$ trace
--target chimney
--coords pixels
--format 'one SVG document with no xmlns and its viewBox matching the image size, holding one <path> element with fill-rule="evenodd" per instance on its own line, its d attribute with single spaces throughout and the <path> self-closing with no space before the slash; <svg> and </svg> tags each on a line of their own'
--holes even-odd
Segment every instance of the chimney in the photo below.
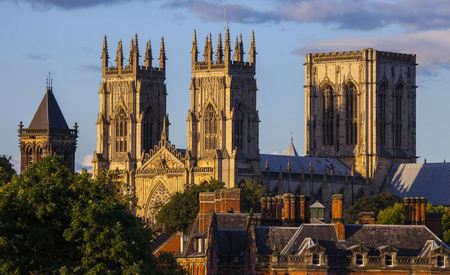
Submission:
<svg viewBox="0 0 450 275">
<path fill-rule="evenodd" d="M 405 197 L 403 200 L 404 205 L 405 209 L 405 224 L 418 225 L 425 225 L 426 223 L 426 212 L 427 200 L 423 197 Z"/>
<path fill-rule="evenodd" d="M 296 203 L 296 196 L 293 194 L 289 194 L 290 202 L 289 209 L 290 207 L 290 215 L 289 219 L 291 223 L 295 223 L 296 221 L 296 207 L 295 209 Z"/>
<path fill-rule="evenodd" d="M 267 204 L 267 197 L 263 197 L 260 199 L 261 209 L 261 218 L 262 220 L 266 220 L 268 218 L 267 211 L 268 213 Z"/>
<path fill-rule="evenodd" d="M 290 197 L 288 193 L 287 193 L 282 196 L 282 221 L 285 222 L 289 222 L 290 218 Z"/>
<path fill-rule="evenodd" d="M 202 232 L 207 230 L 211 221 L 211 216 L 212 214 L 215 210 L 215 193 L 213 192 L 201 192 L 199 195 L 199 232 Z"/>
<path fill-rule="evenodd" d="M 240 213 L 241 199 L 241 190 L 238 188 L 224 188 L 217 191 L 215 192 L 219 192 L 220 196 L 221 203 L 220 204 L 220 209 L 216 209 L 217 214 L 218 213 L 229 213 L 231 212 Z"/>
<path fill-rule="evenodd" d="M 309 197 L 303 196 L 305 195 L 300 195 L 298 198 L 298 220 L 300 223 L 304 223 L 309 221 Z"/>
<path fill-rule="evenodd" d="M 373 212 L 360 212 L 358 215 L 358 223 L 361 224 L 375 224 L 376 220 L 375 219 L 375 213 Z"/>
<path fill-rule="evenodd" d="M 422 197 L 420 199 L 420 223 L 418 224 L 425 225 L 426 223 L 426 212 L 427 202 L 426 198 Z"/>
<path fill-rule="evenodd" d="M 275 198 L 276 204 L 276 213 L 275 220 L 280 221 L 281 221 L 282 217 L 282 212 L 283 202 L 282 197 L 281 195 L 277 195 Z"/>
<path fill-rule="evenodd" d="M 345 240 L 345 227 L 343 219 L 343 195 L 341 194 L 333 194 L 332 197 L 332 222 L 334 225 L 336 233 L 337 239 L 340 241 Z"/>
</svg>

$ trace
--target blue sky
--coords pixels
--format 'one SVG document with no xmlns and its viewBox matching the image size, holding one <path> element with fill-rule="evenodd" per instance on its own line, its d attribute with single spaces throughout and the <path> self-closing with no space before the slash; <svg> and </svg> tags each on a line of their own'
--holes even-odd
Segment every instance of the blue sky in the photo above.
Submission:
<svg viewBox="0 0 450 275">
<path fill-rule="evenodd" d="M 263 153 L 279 152 L 286 149 L 292 131 L 298 152 L 303 152 L 304 135 L 303 64 L 305 52 L 351 50 L 372 47 L 382 50 L 416 53 L 418 57 L 417 98 L 417 154 L 428 161 L 438 162 L 450 158 L 450 107 L 450 1 L 395 0 L 385 1 L 335 0 L 251 0 L 247 1 L 127 0 L 0 0 L 0 131 L 1 135 L 0 154 L 12 155 L 16 162 L 19 157 L 17 126 L 21 120 L 27 127 L 44 93 L 46 75 L 51 71 L 55 95 L 69 125 L 78 122 L 80 130 L 77 153 L 78 168 L 88 164 L 96 142 L 95 124 L 98 108 L 98 89 L 101 78 L 100 59 L 103 36 L 108 35 L 110 58 L 114 59 L 118 40 L 123 39 L 126 58 L 131 38 L 138 33 L 142 53 L 147 39 L 152 39 L 154 56 L 159 51 L 159 39 L 164 35 L 167 51 L 167 72 L 168 110 L 171 122 L 170 139 L 178 147 L 184 148 L 186 143 L 186 117 L 189 102 L 190 54 L 193 29 L 197 29 L 201 50 L 204 37 L 211 32 L 214 43 L 228 19 L 232 36 L 242 32 L 247 51 L 250 33 L 255 30 L 258 55 L 257 59 L 258 107 L 260 114 L 260 148 Z"/>
</svg>

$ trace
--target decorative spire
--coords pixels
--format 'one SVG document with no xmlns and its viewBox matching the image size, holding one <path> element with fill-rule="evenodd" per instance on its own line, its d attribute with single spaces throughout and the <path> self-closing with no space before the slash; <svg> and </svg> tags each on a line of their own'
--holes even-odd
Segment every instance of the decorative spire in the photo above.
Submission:
<svg viewBox="0 0 450 275">
<path fill-rule="evenodd" d="M 237 35 L 236 38 L 234 53 L 234 58 L 232 59 L 236 62 L 241 61 L 239 60 L 240 54 L 239 39 Z"/>
<path fill-rule="evenodd" d="M 252 31 L 251 36 L 250 50 L 249 55 L 250 53 L 250 64 L 255 64 L 256 60 L 256 47 L 254 31 Z"/>
<path fill-rule="evenodd" d="M 230 60 L 231 54 L 230 37 L 229 28 L 227 25 L 225 33 L 225 63 L 228 64 Z"/>
<path fill-rule="evenodd" d="M 132 38 L 130 44 L 130 50 L 129 54 L 128 63 L 131 65 L 133 63 L 134 47 L 135 43 L 134 45 L 134 38 Z"/>
<path fill-rule="evenodd" d="M 160 48 L 159 65 L 160 70 L 164 70 L 165 72 L 166 59 L 165 46 L 164 37 L 161 38 Z"/>
<path fill-rule="evenodd" d="M 216 62 L 218 63 L 222 63 L 223 61 L 223 55 L 222 40 L 221 33 L 219 33 L 218 40 L 217 50 L 216 55 Z"/>
<path fill-rule="evenodd" d="M 169 130 L 168 127 L 170 124 L 168 120 L 168 115 L 165 115 L 163 118 L 162 128 L 161 137 L 161 141 L 168 141 L 169 134 Z"/>
<path fill-rule="evenodd" d="M 213 51 L 212 36 L 210 32 L 209 36 L 208 51 L 208 62 L 211 63 L 213 62 Z"/>
<path fill-rule="evenodd" d="M 191 54 L 192 56 L 192 63 L 197 63 L 198 61 L 198 54 L 197 39 L 196 30 L 194 29 L 193 39 L 192 46 Z"/>
<path fill-rule="evenodd" d="M 138 37 L 137 33 L 135 34 L 134 43 L 133 60 L 133 66 L 134 64 L 136 69 L 137 68 L 139 67 L 139 56 L 140 58 L 139 51 Z"/>
<path fill-rule="evenodd" d="M 203 55 L 204 56 L 203 61 L 206 62 L 208 61 L 208 55 L 209 39 L 207 35 L 205 38 L 204 50 Z"/>
<path fill-rule="evenodd" d="M 51 92 L 52 92 L 52 82 L 51 73 L 49 70 L 48 75 L 46 81 L 46 93 Z"/>
<path fill-rule="evenodd" d="M 242 32 L 240 35 L 239 47 L 240 53 L 239 51 L 240 56 L 239 57 L 241 62 L 245 61 L 244 60 L 243 57 L 244 53 L 243 42 Z"/>
<path fill-rule="evenodd" d="M 146 45 L 145 57 L 144 64 L 145 67 L 150 68 L 152 67 L 152 61 L 153 59 L 152 54 L 151 41 L 149 40 Z"/>
<path fill-rule="evenodd" d="M 108 66 L 108 62 L 109 58 L 108 54 L 107 37 L 105 33 L 103 44 L 102 57 L 102 71 L 105 72 L 107 70 Z"/>
<path fill-rule="evenodd" d="M 116 57 L 116 66 L 117 66 L 119 70 L 121 70 L 123 66 L 123 53 L 122 44 L 122 40 L 119 40 L 118 45 Z"/>
</svg>

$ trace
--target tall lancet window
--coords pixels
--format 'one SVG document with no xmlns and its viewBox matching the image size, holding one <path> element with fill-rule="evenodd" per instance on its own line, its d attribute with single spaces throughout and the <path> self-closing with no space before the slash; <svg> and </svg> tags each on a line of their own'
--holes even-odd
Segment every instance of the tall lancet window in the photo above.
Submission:
<svg viewBox="0 0 450 275">
<path fill-rule="evenodd" d="M 125 114 L 122 109 L 117 115 L 115 121 L 115 151 L 119 153 L 128 151 L 127 150 L 127 119 Z"/>
<path fill-rule="evenodd" d="M 143 118 L 142 129 L 142 133 L 143 149 L 144 151 L 148 151 L 152 148 L 153 142 L 153 128 L 152 115 L 152 111 L 150 107 L 145 111 Z"/>
<path fill-rule="evenodd" d="M 208 105 L 208 106 L 205 111 L 204 116 L 204 124 L 205 128 L 204 130 L 205 136 L 204 134 L 205 144 L 205 150 L 213 150 L 217 148 L 217 123 L 216 114 L 214 109 L 212 105 Z"/>
<path fill-rule="evenodd" d="M 401 147 L 402 143 L 402 100 L 404 87 L 401 83 L 396 87 L 394 97 L 394 143 L 395 147 Z"/>
<path fill-rule="evenodd" d="M 323 111 L 323 145 L 330 146 L 334 145 L 334 124 L 335 126 L 334 117 L 334 92 L 331 86 L 324 86 L 323 93 L 323 101 L 322 99 L 323 105 L 322 107 Z"/>
<path fill-rule="evenodd" d="M 345 104 L 346 126 L 346 145 L 353 145 L 357 143 L 357 119 L 358 115 L 356 87 L 351 83 L 344 87 L 345 99 Z"/>
<path fill-rule="evenodd" d="M 387 125 L 386 118 L 386 97 L 388 89 L 387 83 L 383 83 L 380 87 L 377 97 L 377 122 L 378 136 L 379 142 L 381 146 L 384 146 L 386 142 L 386 123 Z"/>
<path fill-rule="evenodd" d="M 236 110 L 235 115 L 234 122 L 234 126 L 235 136 L 234 134 L 235 140 L 235 147 L 241 149 L 243 148 L 243 115 L 241 105 L 239 105 Z"/>
</svg>

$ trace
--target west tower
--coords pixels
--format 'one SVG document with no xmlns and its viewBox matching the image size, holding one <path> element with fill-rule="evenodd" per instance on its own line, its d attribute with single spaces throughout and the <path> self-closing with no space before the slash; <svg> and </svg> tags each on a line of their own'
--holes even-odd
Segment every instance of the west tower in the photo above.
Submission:
<svg viewBox="0 0 450 275">
<path fill-rule="evenodd" d="M 329 156 L 341 158 L 350 166 L 354 165 L 356 170 L 369 181 L 375 182 L 375 186 L 382 182 L 391 164 L 397 162 L 416 162 L 416 56 L 412 54 L 404 54 L 379 51 L 370 48 L 357 51 L 307 54 L 305 58 L 305 149 L 306 155 L 315 156 Z"/>
<path fill-rule="evenodd" d="M 153 67 L 153 61 L 151 44 L 149 40 L 146 45 L 143 64 L 140 64 L 140 55 L 137 34 L 131 41 L 128 64 L 124 65 L 123 58 L 122 40 L 118 42 L 115 66 L 110 67 L 107 40 L 105 35 L 103 46 L 102 57 L 102 79 L 99 91 L 99 97 L 100 101 L 97 122 L 97 146 L 93 161 L 94 174 L 98 173 L 100 169 L 119 170 L 123 176 L 123 180 L 128 183 L 133 182 L 133 172 L 136 168 L 137 162 L 143 158 L 144 153 L 148 151 L 159 142 L 163 125 L 163 120 L 166 116 L 166 90 L 165 77 L 166 57 L 164 39 L 161 39 L 158 67 Z"/>
<path fill-rule="evenodd" d="M 236 38 L 233 55 L 232 52 L 229 28 L 225 32 L 224 43 L 222 43 L 222 34 L 218 36 L 216 49 L 214 49 L 211 34 L 207 36 L 204 47 L 203 60 L 199 60 L 196 32 L 194 31 L 192 47 L 192 71 L 190 89 L 190 106 L 187 119 L 188 134 L 187 153 L 197 167 L 211 167 L 214 171 L 215 178 L 224 182 L 229 187 L 233 187 L 242 179 L 259 175 L 259 118 L 256 106 L 257 88 L 255 76 L 256 62 L 256 49 L 254 32 L 251 36 L 249 55 L 248 61 L 244 61 L 244 47 L 242 34 Z"/>
<path fill-rule="evenodd" d="M 28 128 L 24 128 L 23 122 L 20 122 L 18 131 L 19 135 L 21 159 L 21 172 L 24 172 L 32 164 L 40 161 L 41 158 L 47 156 L 59 156 L 70 169 L 74 170 L 75 166 L 75 154 L 77 142 L 78 127 L 76 122 L 73 129 L 69 129 L 65 119 L 53 93 L 52 84 L 50 79 L 48 79 L 45 94 Z"/>
</svg>

